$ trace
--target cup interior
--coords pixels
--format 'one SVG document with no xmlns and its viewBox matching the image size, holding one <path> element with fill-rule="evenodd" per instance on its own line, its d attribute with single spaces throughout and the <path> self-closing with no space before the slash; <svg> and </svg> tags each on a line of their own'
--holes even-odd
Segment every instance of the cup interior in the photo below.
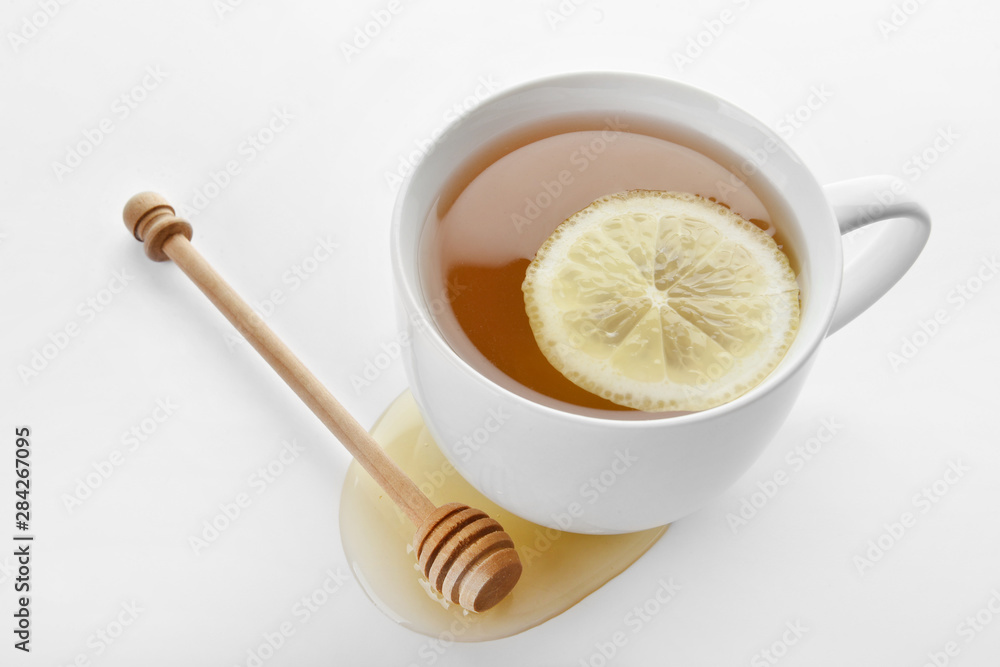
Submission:
<svg viewBox="0 0 1000 667">
<path fill-rule="evenodd" d="M 711 158 L 747 183 L 773 214 L 782 221 L 782 233 L 793 250 L 792 259 L 803 297 L 799 332 L 782 362 L 762 383 L 743 396 L 721 406 L 672 419 L 696 420 L 750 400 L 781 382 L 809 357 L 828 329 L 839 292 L 842 269 L 842 247 L 839 228 L 819 183 L 790 147 L 768 127 L 738 107 L 707 92 L 669 80 L 634 74 L 600 72 L 563 75 L 531 82 L 506 91 L 486 101 L 453 124 L 442 134 L 402 185 L 393 215 L 392 248 L 399 297 L 406 302 L 406 309 L 430 330 L 433 341 L 450 359 L 484 382 L 496 385 L 463 360 L 448 344 L 436 326 L 420 276 L 421 239 L 431 206 L 448 206 L 465 186 L 452 178 L 458 172 L 475 174 L 513 150 L 545 136 L 545 127 L 565 126 L 567 119 L 619 117 L 629 123 L 629 129 L 685 145 Z M 509 395 L 509 390 L 496 386 L 496 390 Z M 529 401 L 515 393 L 515 400 Z"/>
</svg>

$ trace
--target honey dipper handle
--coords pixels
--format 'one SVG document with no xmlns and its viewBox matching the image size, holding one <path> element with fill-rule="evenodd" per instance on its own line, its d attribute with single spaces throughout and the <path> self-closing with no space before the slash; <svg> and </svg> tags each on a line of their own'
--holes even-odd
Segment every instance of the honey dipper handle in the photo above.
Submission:
<svg viewBox="0 0 1000 667">
<path fill-rule="evenodd" d="M 131 199 L 124 212 L 125 222 L 139 240 L 145 240 L 147 255 L 156 260 L 172 259 L 226 317 L 348 450 L 417 527 L 436 508 L 409 477 L 389 458 L 371 436 L 336 399 L 193 246 L 189 241 L 191 229 L 187 223 L 173 216 L 174 210 L 160 198 L 155 207 L 148 207 L 150 198 L 159 197 L 146 192 Z M 145 198 L 136 205 L 155 215 L 151 221 L 143 215 L 137 215 L 133 202 Z"/>
</svg>

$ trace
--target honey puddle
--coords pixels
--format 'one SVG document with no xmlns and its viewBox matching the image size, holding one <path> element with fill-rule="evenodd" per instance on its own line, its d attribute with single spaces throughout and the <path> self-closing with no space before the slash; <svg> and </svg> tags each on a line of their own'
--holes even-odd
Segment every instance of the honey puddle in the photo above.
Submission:
<svg viewBox="0 0 1000 667">
<path fill-rule="evenodd" d="M 469 485 L 449 464 L 429 434 L 409 390 L 393 402 L 372 429 L 373 436 L 399 466 L 426 492 L 434 503 L 461 502 L 482 510 L 498 521 L 512 537 L 525 569 L 514 591 L 494 608 L 481 614 L 470 613 L 444 600 L 418 572 L 411 544 L 415 528 L 355 461 L 349 468 L 341 496 L 340 529 L 346 556 L 356 579 L 378 608 L 399 624 L 425 635 L 466 642 L 493 640 L 517 634 L 562 613 L 626 569 L 644 553 L 666 532 L 667 526 L 623 535 L 597 536 L 563 532 L 528 522 L 498 507 Z"/>
</svg>

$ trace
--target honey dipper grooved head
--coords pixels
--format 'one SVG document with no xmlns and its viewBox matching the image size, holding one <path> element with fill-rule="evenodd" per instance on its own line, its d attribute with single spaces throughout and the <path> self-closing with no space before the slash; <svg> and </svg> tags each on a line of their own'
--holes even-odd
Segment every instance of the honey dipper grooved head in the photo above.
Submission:
<svg viewBox="0 0 1000 667">
<path fill-rule="evenodd" d="M 135 238 L 143 243 L 147 256 L 155 261 L 164 261 L 170 258 L 163 252 L 163 243 L 174 234 L 183 234 L 189 241 L 192 237 L 192 228 L 188 222 L 176 216 L 174 209 L 163 196 L 152 192 L 143 192 L 131 197 L 124 207 L 123 218 L 126 227 Z"/>
<path fill-rule="evenodd" d="M 450 600 L 471 611 L 480 612 L 493 607 L 511 591 L 520 577 L 522 566 L 512 540 L 497 522 L 481 511 L 458 503 L 449 503 L 438 508 L 427 517 L 416 532 L 413 543 L 420 568 L 433 587 Z"/>
</svg>

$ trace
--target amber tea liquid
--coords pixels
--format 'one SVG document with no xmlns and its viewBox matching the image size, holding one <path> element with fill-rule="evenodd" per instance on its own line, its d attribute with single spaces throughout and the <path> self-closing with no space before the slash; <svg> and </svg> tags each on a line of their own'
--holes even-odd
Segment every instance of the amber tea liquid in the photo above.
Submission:
<svg viewBox="0 0 1000 667">
<path fill-rule="evenodd" d="M 521 289 L 526 269 L 538 249 L 560 223 L 601 196 L 626 190 L 641 189 L 689 192 L 720 202 L 771 234 L 796 265 L 779 232 L 780 225 L 752 188 L 731 169 L 678 141 L 662 138 L 664 133 L 616 118 L 580 119 L 531 128 L 492 147 L 493 156 L 466 164 L 455 173 L 426 220 L 422 242 L 422 280 L 438 329 L 455 351 L 481 373 L 502 386 L 535 401 L 567 411 L 616 418 L 647 418 L 651 415 L 620 406 L 576 386 L 551 365 L 538 348 L 528 322 Z"/>
</svg>

